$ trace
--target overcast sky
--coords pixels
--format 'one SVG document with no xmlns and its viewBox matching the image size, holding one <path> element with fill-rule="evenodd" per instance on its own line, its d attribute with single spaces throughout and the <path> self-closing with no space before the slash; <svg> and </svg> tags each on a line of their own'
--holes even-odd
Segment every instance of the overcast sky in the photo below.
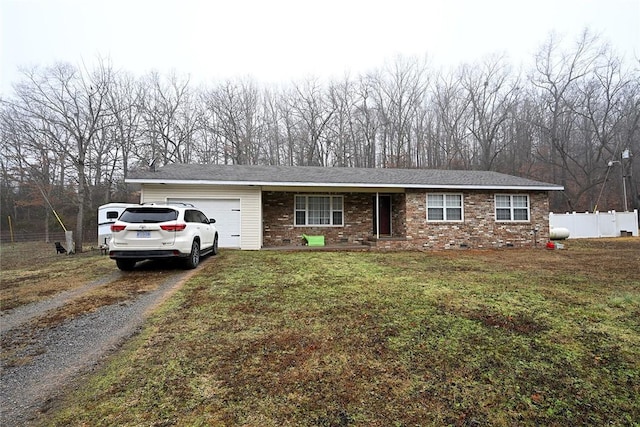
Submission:
<svg viewBox="0 0 640 427">
<path fill-rule="evenodd" d="M 141 75 L 153 70 L 190 75 L 193 81 L 207 83 L 223 78 L 250 76 L 262 83 L 284 83 L 309 77 L 340 78 L 346 73 L 354 75 L 380 67 L 398 54 L 413 56 L 427 55 L 434 66 L 449 66 L 477 60 L 488 54 L 507 53 L 515 65 L 529 61 L 552 30 L 573 40 L 587 27 L 598 33 L 630 61 L 640 57 L 640 0 L 244 0 L 0 0 L 0 66 L 1 94 L 10 94 L 11 84 L 21 78 L 17 67 L 47 66 L 59 61 L 92 66 L 97 57 L 109 58 L 114 67 Z"/>
</svg>

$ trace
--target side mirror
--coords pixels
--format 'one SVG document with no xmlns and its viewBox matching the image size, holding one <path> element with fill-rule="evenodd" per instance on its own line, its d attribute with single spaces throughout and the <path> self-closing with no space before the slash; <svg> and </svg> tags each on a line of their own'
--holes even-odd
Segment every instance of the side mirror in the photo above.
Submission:
<svg viewBox="0 0 640 427">
<path fill-rule="evenodd" d="M 209 221 L 210 224 L 215 224 L 216 222 L 216 220 L 212 218 L 210 218 Z"/>
</svg>

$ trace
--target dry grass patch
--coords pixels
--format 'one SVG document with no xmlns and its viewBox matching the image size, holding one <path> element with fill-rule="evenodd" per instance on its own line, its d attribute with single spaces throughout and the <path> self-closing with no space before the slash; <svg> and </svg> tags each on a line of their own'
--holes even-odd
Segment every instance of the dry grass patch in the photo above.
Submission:
<svg viewBox="0 0 640 427">
<path fill-rule="evenodd" d="M 63 322 L 71 320 L 77 316 L 95 311 L 101 307 L 119 303 L 136 298 L 141 294 L 153 291 L 159 287 L 167 277 L 167 272 L 163 271 L 142 271 L 138 272 L 131 272 L 120 278 L 93 289 L 79 296 L 68 301 L 62 306 L 47 313 L 47 315 L 38 319 L 35 326 L 39 328 L 53 327 Z"/>
<path fill-rule="evenodd" d="M 77 288 L 94 279 L 108 274 L 114 270 L 113 261 L 95 251 L 71 255 L 56 255 L 53 244 L 30 242 L 27 243 L 3 244 L 0 248 L 0 309 L 6 310 L 30 303 L 41 301 L 63 291 Z"/>
</svg>

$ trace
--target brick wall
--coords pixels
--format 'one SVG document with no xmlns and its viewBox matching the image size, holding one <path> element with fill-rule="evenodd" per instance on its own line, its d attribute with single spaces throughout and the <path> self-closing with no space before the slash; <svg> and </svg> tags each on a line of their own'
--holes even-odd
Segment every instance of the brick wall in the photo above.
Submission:
<svg viewBox="0 0 640 427">
<path fill-rule="evenodd" d="M 384 250 L 415 249 L 443 249 L 521 247 L 534 246 L 533 228 L 537 225 L 539 229 L 536 235 L 538 246 L 542 246 L 548 238 L 548 192 L 530 192 L 530 223 L 499 223 L 494 220 L 494 192 L 464 191 L 464 223 L 434 223 L 426 221 L 426 190 L 408 190 L 404 194 L 392 194 L 392 237 L 372 242 L 373 249 Z M 263 247 L 304 245 L 302 234 L 323 235 L 327 245 L 346 243 L 363 243 L 373 240 L 373 195 L 369 193 L 331 193 L 344 196 L 344 227 L 294 227 L 294 196 L 299 193 L 287 192 L 263 192 Z M 517 194 L 512 191 L 504 194 Z"/>
<path fill-rule="evenodd" d="M 264 192 L 262 196 L 263 202 L 263 246 L 296 246 L 304 244 L 302 234 L 325 236 L 325 244 L 360 243 L 368 239 L 372 231 L 372 203 L 371 194 L 365 193 L 323 193 L 323 195 L 343 195 L 344 223 L 343 227 L 306 227 L 294 226 L 294 196 L 301 193 L 285 192 Z"/>
<path fill-rule="evenodd" d="M 430 249 L 479 248 L 520 247 L 535 246 L 534 235 L 539 245 L 543 245 L 548 237 L 548 197 L 546 192 L 535 192 L 529 194 L 530 211 L 530 222 L 524 223 L 495 222 L 494 199 L 495 192 L 486 192 L 472 191 L 463 193 L 464 205 L 464 222 L 460 223 L 450 222 L 435 223 L 426 221 L 426 196 L 424 190 L 407 190 L 406 198 L 407 224 L 407 241 L 398 243 L 401 248 Z M 536 235 L 532 231 L 537 224 L 539 230 Z M 519 194 L 514 192 L 504 192 L 504 194 Z"/>
</svg>

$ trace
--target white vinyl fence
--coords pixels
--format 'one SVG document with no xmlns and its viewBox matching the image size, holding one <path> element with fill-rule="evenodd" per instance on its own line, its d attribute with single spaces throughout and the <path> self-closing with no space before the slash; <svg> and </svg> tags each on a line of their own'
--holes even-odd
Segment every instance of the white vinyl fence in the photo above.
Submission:
<svg viewBox="0 0 640 427">
<path fill-rule="evenodd" d="M 550 229 L 559 228 L 565 228 L 569 230 L 569 238 L 586 238 L 609 237 L 616 237 L 628 235 L 638 236 L 638 210 L 631 212 L 618 212 L 612 211 L 608 212 L 582 213 L 571 213 L 559 214 L 549 213 L 549 223 Z"/>
</svg>

